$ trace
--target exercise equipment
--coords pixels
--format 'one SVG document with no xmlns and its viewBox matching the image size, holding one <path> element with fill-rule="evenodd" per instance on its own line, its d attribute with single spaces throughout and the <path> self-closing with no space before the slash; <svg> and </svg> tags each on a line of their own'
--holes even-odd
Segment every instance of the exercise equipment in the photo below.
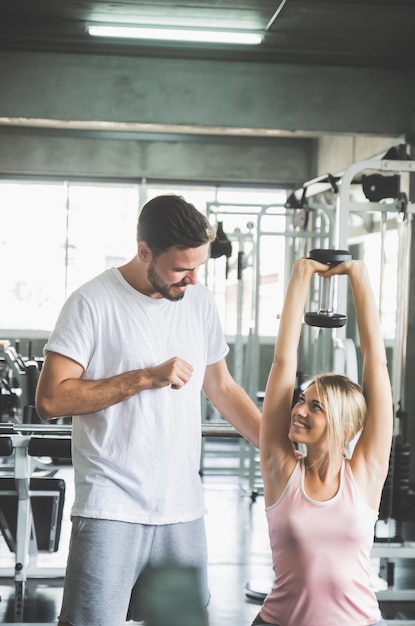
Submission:
<svg viewBox="0 0 415 626">
<path fill-rule="evenodd" d="M 41 568 L 36 559 L 40 552 L 58 552 L 65 496 L 65 481 L 61 478 L 54 477 L 58 469 L 50 459 L 49 463 L 39 457 L 47 456 L 61 458 L 71 458 L 71 446 L 70 429 L 63 427 L 45 427 L 41 425 L 5 424 L 0 426 L 0 456 L 13 462 L 12 466 L 5 464 L 4 468 L 6 475 L 0 476 L 0 531 L 9 549 L 14 555 L 14 568 L 0 568 L 1 574 L 14 578 L 15 587 L 14 606 L 14 618 L 17 623 L 23 621 L 23 617 L 27 579 L 33 577 L 64 577 L 64 568 Z"/>
<path fill-rule="evenodd" d="M 40 423 L 43 421 L 38 415 L 35 409 L 35 393 L 38 379 L 42 364 L 42 359 L 35 359 L 31 354 L 26 358 L 21 355 L 19 351 L 18 341 L 16 341 L 16 346 L 12 346 L 10 341 L 0 339 L 0 422 L 5 417 L 9 418 L 19 423 Z"/>
<path fill-rule="evenodd" d="M 304 319 L 309 326 L 313 326 L 327 328 L 338 328 L 346 325 L 347 317 L 345 314 L 334 313 L 332 309 L 333 293 L 333 284 L 332 277 L 322 278 L 320 289 L 320 300 L 318 312 L 305 312 Z M 313 249 L 308 254 L 308 258 L 330 265 L 335 265 L 348 260 L 352 257 L 348 250 L 319 249 Z"/>
<path fill-rule="evenodd" d="M 210 249 L 210 257 L 214 259 L 224 256 L 227 258 L 230 258 L 232 254 L 232 244 L 228 237 L 224 231 L 223 226 L 223 222 L 219 220 L 217 227 L 217 234 L 215 239 L 212 243 Z"/>
</svg>

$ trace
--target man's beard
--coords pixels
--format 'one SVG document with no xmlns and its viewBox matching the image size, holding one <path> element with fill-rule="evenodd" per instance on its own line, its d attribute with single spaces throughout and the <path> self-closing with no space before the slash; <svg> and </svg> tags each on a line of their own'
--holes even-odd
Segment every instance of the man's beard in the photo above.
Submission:
<svg viewBox="0 0 415 626">
<path fill-rule="evenodd" d="M 181 292 L 174 296 L 170 291 L 172 287 L 177 286 L 184 286 L 187 284 L 181 282 L 172 284 L 162 283 L 156 271 L 154 260 L 150 264 L 147 275 L 148 280 L 156 291 L 164 298 L 171 301 L 178 301 L 184 298 L 185 292 Z"/>
</svg>

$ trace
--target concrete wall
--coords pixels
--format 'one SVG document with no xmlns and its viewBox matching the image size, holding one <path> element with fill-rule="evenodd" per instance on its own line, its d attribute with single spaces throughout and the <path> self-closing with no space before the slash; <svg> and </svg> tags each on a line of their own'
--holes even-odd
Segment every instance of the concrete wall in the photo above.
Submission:
<svg viewBox="0 0 415 626">
<path fill-rule="evenodd" d="M 382 137 L 386 144 L 411 132 L 415 107 L 414 72 L 349 68 L 339 68 L 212 61 L 204 61 L 17 52 L 0 52 L 0 77 L 4 86 L 0 93 L 0 173 L 129 177 L 182 178 L 189 180 L 225 180 L 298 186 L 322 171 L 336 172 L 354 161 L 360 144 L 367 143 L 369 137 Z M 323 137 L 320 148 L 311 140 Z"/>
<path fill-rule="evenodd" d="M 364 134 L 398 136 L 409 129 L 415 101 L 412 72 L 340 67 L 301 66 L 213 61 L 163 59 L 15 52 L 0 53 L 0 74 L 6 87 L 0 91 L 0 117 L 119 122 L 128 123 L 170 124 L 196 127 L 280 130 L 294 135 L 300 132 Z"/>
</svg>

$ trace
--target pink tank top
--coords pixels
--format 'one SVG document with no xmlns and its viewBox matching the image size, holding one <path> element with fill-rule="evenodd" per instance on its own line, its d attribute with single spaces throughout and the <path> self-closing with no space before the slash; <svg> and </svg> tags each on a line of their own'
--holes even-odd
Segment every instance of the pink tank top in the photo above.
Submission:
<svg viewBox="0 0 415 626">
<path fill-rule="evenodd" d="M 280 626 L 368 626 L 380 620 L 381 616 L 377 599 L 369 584 L 370 568 L 370 554 L 374 536 L 374 527 L 378 514 L 366 504 L 357 489 L 348 460 L 344 460 L 342 465 L 339 490 L 331 500 L 323 502 L 312 501 L 304 492 L 304 462 L 299 460 L 280 499 L 273 505 L 266 508 L 275 577 L 274 587 L 265 600 L 261 613 L 262 620 Z"/>
</svg>

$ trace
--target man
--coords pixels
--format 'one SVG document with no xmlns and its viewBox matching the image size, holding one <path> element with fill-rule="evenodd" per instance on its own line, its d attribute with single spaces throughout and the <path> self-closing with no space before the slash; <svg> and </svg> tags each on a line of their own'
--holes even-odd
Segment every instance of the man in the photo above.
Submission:
<svg viewBox="0 0 415 626">
<path fill-rule="evenodd" d="M 197 279 L 198 270 L 206 261 L 215 232 L 203 215 L 181 197 L 169 195 L 153 198 L 141 210 L 137 230 L 137 255 L 122 267 L 109 269 L 75 291 L 65 304 L 45 349 L 45 359 L 37 389 L 36 409 L 44 419 L 73 415 L 72 453 L 75 477 L 75 499 L 72 510 L 73 525 L 59 626 L 121 626 L 127 617 L 138 621 L 142 618 L 138 595 L 140 576 L 146 566 L 170 561 L 196 567 L 201 573 L 200 590 L 204 607 L 209 603 L 203 490 L 199 474 L 201 435 L 201 388 L 227 421 L 254 445 L 258 445 L 260 414 L 254 403 L 230 375 L 225 360 L 228 350 L 212 295 Z"/>
</svg>

